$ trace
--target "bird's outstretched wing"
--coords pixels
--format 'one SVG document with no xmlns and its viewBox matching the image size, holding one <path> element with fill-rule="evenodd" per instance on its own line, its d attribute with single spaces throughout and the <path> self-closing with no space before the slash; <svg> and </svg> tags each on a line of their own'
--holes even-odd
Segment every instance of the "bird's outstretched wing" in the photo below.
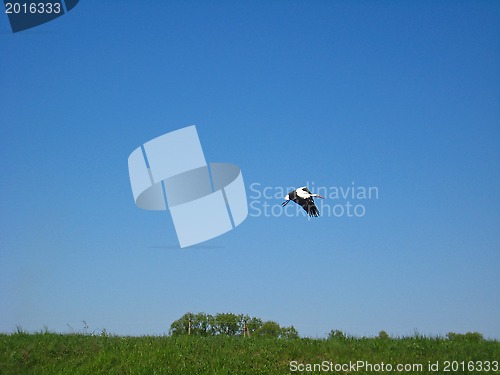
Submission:
<svg viewBox="0 0 500 375">
<path fill-rule="evenodd" d="M 311 197 L 307 199 L 306 200 L 306 207 L 303 206 L 303 207 L 309 215 L 309 216 L 314 217 L 318 217 L 320 214 L 318 209 L 316 206 L 312 197 Z"/>
<path fill-rule="evenodd" d="M 312 197 L 306 198 L 302 198 L 298 196 L 297 196 L 292 200 L 298 204 L 307 212 L 309 216 L 314 217 L 320 216 L 319 215 L 319 211 L 316 206 Z"/>
</svg>

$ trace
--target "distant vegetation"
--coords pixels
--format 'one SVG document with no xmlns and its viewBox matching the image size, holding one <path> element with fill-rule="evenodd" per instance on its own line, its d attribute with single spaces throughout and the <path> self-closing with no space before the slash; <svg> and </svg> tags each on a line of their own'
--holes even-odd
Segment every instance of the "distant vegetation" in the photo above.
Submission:
<svg viewBox="0 0 500 375">
<path fill-rule="evenodd" d="M 264 322 L 262 319 L 241 314 L 225 313 L 221 313 L 213 315 L 202 313 L 192 314 L 194 313 L 185 313 L 182 317 L 171 324 L 169 333 L 173 336 L 185 335 L 212 336 L 222 335 L 231 336 L 261 336 L 294 339 L 299 337 L 297 330 L 293 326 L 287 327 L 282 327 L 277 323 L 273 321 L 268 321 Z"/>
<path fill-rule="evenodd" d="M 375 366 L 393 366 L 392 372 L 396 372 L 396 365 L 406 365 L 407 371 L 398 373 L 430 374 L 447 373 L 499 373 L 500 345 L 498 341 L 487 340 L 479 333 L 450 333 L 445 337 L 430 338 L 418 335 L 411 337 L 392 338 L 384 331 L 380 331 L 377 337 L 361 338 L 352 337 L 339 330 L 333 330 L 323 339 L 300 338 L 293 327 L 280 327 L 276 322 L 265 322 L 260 319 L 231 313 L 213 315 L 187 313 L 171 324 L 169 335 L 163 336 L 123 337 L 111 335 L 104 330 L 99 333 L 90 332 L 86 323 L 83 333 L 59 334 L 44 331 L 32 334 L 26 333 L 20 328 L 13 334 L 0 334 L 0 374 L 211 374 L 251 374 L 354 373 L 358 374 L 389 373 Z M 477 370 L 480 364 L 482 371 L 470 371 L 471 366 Z M 245 332 L 245 325 L 250 333 L 250 338 Z"/>
</svg>

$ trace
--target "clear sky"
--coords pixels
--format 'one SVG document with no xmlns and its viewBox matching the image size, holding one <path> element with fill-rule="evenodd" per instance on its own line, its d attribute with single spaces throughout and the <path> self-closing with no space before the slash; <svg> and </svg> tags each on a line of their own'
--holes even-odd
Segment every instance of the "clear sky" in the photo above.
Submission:
<svg viewBox="0 0 500 375">
<path fill-rule="evenodd" d="M 19 325 L 25 330 L 82 331 L 86 320 L 89 329 L 127 335 L 165 334 L 173 321 L 187 312 L 242 313 L 296 327 L 302 336 L 323 337 L 333 328 L 355 335 L 376 335 L 382 329 L 393 335 L 443 335 L 449 332 L 477 331 L 500 340 L 500 5 L 497 1 L 246 1 L 81 1 L 70 13 L 39 27 L 13 34 L 6 15 L 0 16 L 0 332 L 14 332 Z M 233 231 L 192 248 L 180 249 L 169 213 L 140 210 L 134 205 L 127 168 L 127 157 L 136 147 L 160 135 L 195 123 L 208 162 L 231 162 L 241 167 L 250 205 L 249 217 Z M 326 189 L 330 195 L 321 203 L 322 217 L 307 220 L 291 203 L 283 212 L 281 191 L 307 184 L 312 189 Z M 353 187 L 356 192 L 375 186 L 377 195 L 335 196 L 334 192 Z M 358 216 L 340 212 L 349 205 L 358 206 Z"/>
</svg>

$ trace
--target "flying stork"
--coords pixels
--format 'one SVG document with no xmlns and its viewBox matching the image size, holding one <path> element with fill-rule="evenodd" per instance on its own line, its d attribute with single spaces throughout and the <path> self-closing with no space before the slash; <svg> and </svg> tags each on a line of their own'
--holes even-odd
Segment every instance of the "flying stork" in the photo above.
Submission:
<svg viewBox="0 0 500 375">
<path fill-rule="evenodd" d="M 283 207 L 287 205 L 290 200 L 298 204 L 307 212 L 309 216 L 314 217 L 319 216 L 319 211 L 315 205 L 313 197 L 316 197 L 324 199 L 324 197 L 317 194 L 313 194 L 309 191 L 307 187 L 304 186 L 292 191 L 285 196 L 285 200 L 282 204 Z"/>
</svg>

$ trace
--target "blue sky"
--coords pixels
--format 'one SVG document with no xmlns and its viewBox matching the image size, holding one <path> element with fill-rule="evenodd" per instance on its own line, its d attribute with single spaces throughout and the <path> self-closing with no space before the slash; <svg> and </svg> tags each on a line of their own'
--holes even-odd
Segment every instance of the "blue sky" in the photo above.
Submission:
<svg viewBox="0 0 500 375">
<path fill-rule="evenodd" d="M 6 15 L 0 17 L 0 174 L 0 332 L 13 332 L 19 325 L 26 330 L 81 331 L 85 320 L 91 330 L 127 335 L 165 334 L 172 322 L 186 312 L 239 312 L 296 327 L 302 336 L 323 337 L 334 328 L 355 335 L 375 335 L 382 329 L 393 335 L 441 335 L 451 332 L 477 331 L 500 340 L 500 105 L 500 3 L 485 1 L 394 2 L 300 1 L 207 2 L 197 1 L 84 1 L 64 16 L 35 28 L 12 35 Z M 133 149 L 160 135 L 193 124 L 197 127 L 207 161 L 234 163 L 241 167 L 250 204 L 280 208 L 281 198 L 257 199 L 258 189 L 276 192 L 289 186 L 336 187 L 377 187 L 378 197 L 370 199 L 325 199 L 324 205 L 360 204 L 365 209 L 363 217 L 325 215 L 310 221 L 288 204 L 287 215 L 257 215 L 255 211 L 235 230 L 197 246 L 180 250 L 169 213 L 144 211 L 134 206 L 126 162 Z"/>
</svg>

